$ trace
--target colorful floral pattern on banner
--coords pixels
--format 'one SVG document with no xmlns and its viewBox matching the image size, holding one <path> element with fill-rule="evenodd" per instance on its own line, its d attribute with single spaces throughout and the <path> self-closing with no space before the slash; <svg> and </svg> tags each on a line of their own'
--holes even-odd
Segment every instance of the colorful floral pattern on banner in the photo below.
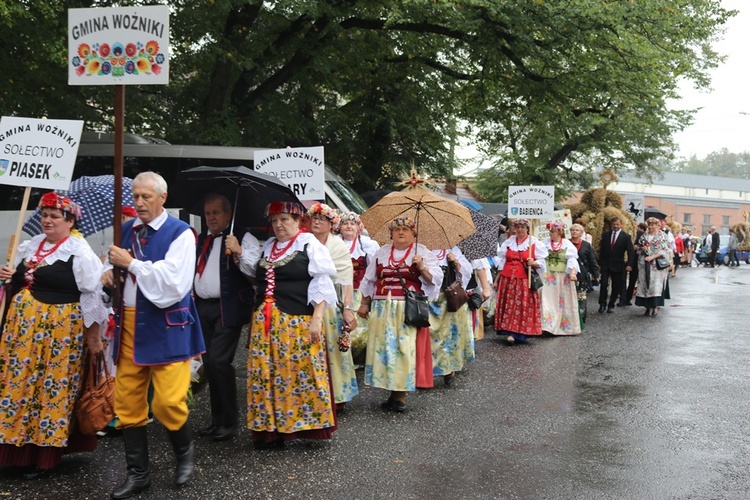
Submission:
<svg viewBox="0 0 750 500">
<path fill-rule="evenodd" d="M 153 39 L 144 44 L 143 42 L 131 43 L 96 43 L 92 45 L 84 42 L 78 46 L 77 55 L 73 57 L 71 63 L 75 69 L 76 74 L 80 77 L 87 76 L 106 76 L 123 77 L 128 75 L 149 74 L 159 75 L 166 58 L 165 54 L 160 51 L 159 43 Z"/>
</svg>

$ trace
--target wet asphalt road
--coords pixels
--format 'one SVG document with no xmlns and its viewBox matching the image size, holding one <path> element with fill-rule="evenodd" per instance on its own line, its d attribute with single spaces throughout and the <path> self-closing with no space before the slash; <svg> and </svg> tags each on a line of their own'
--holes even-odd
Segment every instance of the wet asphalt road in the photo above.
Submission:
<svg viewBox="0 0 750 500">
<path fill-rule="evenodd" d="M 179 492 L 170 487 L 174 461 L 161 425 L 151 424 L 149 433 L 154 485 L 142 499 L 268 498 L 447 499 L 474 498 L 532 499 L 750 499 L 750 378 L 747 374 L 750 363 L 750 266 L 743 263 L 739 269 L 682 269 L 670 283 L 673 298 L 657 319 L 642 317 L 643 308 L 619 308 L 612 314 L 596 314 L 597 291 L 590 295 L 588 328 L 579 337 L 534 339 L 528 345 L 508 347 L 493 332 L 477 344 L 477 360 L 458 376 L 453 387 L 446 389 L 438 378 L 434 389 L 410 395 L 405 415 L 386 413 L 378 407 L 387 396 L 385 391 L 364 388 L 340 418 L 340 426 L 330 443 L 296 442 L 282 450 L 253 451 L 247 429 L 230 442 L 214 443 L 204 438 L 197 441 L 197 468 L 193 481 Z M 96 452 L 66 456 L 56 473 L 35 481 L 25 481 L 6 468 L 0 470 L 0 498 L 39 499 L 104 499 L 126 475 L 120 438 L 103 438 Z M 208 391 L 198 392 L 191 420 L 197 429 L 208 421 Z M 240 377 L 245 359 L 244 350 L 237 358 Z M 244 401 L 244 377 L 240 397 Z"/>
</svg>

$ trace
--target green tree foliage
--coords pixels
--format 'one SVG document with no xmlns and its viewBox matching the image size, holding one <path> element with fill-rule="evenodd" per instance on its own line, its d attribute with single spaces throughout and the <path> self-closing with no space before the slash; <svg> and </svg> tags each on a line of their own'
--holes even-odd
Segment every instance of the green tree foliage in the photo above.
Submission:
<svg viewBox="0 0 750 500">
<path fill-rule="evenodd" d="M 719 151 L 711 153 L 701 160 L 696 155 L 692 155 L 689 159 L 683 159 L 672 164 L 670 170 L 677 172 L 701 175 L 736 178 L 746 179 L 750 179 L 750 152 L 736 153 L 731 153 L 725 147 Z"/>
<path fill-rule="evenodd" d="M 705 87 L 707 71 L 721 60 L 708 46 L 731 13 L 721 9 L 719 0 L 530 0 L 486 1 L 402 0 L 382 2 L 355 0 L 171 0 L 172 51 L 169 86 L 127 87 L 127 131 L 161 137 L 171 142 L 275 147 L 325 145 L 327 161 L 362 191 L 387 185 L 407 172 L 413 163 L 424 172 L 447 176 L 456 165 L 451 146 L 457 123 L 467 124 L 459 133 L 475 133 L 480 147 L 497 161 L 476 188 L 490 201 L 505 197 L 508 184 L 556 184 L 560 193 L 574 185 L 590 182 L 592 170 L 605 166 L 647 168 L 652 159 L 671 154 L 671 133 L 689 123 L 690 114 L 667 111 L 665 100 L 676 96 L 676 81 L 685 78 Z M 67 8 L 111 5 L 91 0 L 0 0 L 0 23 L 7 49 L 1 52 L 0 113 L 84 119 L 89 129 L 109 130 L 113 124 L 113 88 L 67 86 Z"/>
</svg>

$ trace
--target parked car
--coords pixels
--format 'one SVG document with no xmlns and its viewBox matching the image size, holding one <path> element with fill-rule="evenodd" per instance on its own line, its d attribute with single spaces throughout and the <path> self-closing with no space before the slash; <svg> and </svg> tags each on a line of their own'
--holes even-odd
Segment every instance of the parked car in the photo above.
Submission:
<svg viewBox="0 0 750 500">
<path fill-rule="evenodd" d="M 716 264 L 720 264 L 729 265 L 729 249 L 728 245 L 729 241 L 729 235 L 720 235 L 720 246 L 716 258 Z M 750 251 L 741 251 L 737 250 L 737 256 L 740 261 L 744 261 L 746 264 L 750 264 Z M 704 264 L 710 262 L 706 254 L 706 249 L 704 245 L 701 249 L 698 259 L 701 264 Z"/>
<path fill-rule="evenodd" d="M 723 238 L 720 242 L 722 242 L 717 256 L 717 262 L 721 263 L 728 266 L 730 263 L 729 254 L 728 239 L 729 237 L 727 235 L 727 243 L 725 246 Z M 744 261 L 746 264 L 750 264 L 750 251 L 745 251 L 737 250 L 737 257 L 739 261 Z M 722 238 L 725 236 L 723 235 L 720 237 Z"/>
</svg>

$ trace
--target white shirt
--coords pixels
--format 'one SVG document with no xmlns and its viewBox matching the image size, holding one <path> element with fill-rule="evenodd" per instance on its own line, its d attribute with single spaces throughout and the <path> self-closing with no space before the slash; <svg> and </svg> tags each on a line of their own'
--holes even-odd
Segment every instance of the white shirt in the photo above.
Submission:
<svg viewBox="0 0 750 500">
<path fill-rule="evenodd" d="M 133 260 L 127 270 L 137 278 L 135 284 L 130 277 L 126 277 L 123 292 L 123 301 L 125 306 L 134 307 L 136 303 L 136 291 L 140 290 L 144 297 L 157 307 L 163 309 L 175 304 L 181 300 L 191 291 L 195 267 L 196 253 L 196 240 L 192 228 L 188 228 L 170 244 L 164 259 L 156 262 Z M 168 218 L 169 214 L 165 210 L 147 225 L 157 231 Z M 136 219 L 134 227 L 144 224 L 140 219 Z"/>
<path fill-rule="evenodd" d="M 220 276 L 219 269 L 221 253 L 221 246 L 223 237 L 216 237 L 213 242 L 211 249 L 209 253 L 204 271 L 201 275 L 195 274 L 194 285 L 195 294 L 199 297 L 205 299 L 215 299 L 220 298 Z M 239 256 L 239 268 L 242 273 L 250 278 L 255 277 L 256 267 L 260 258 L 261 249 L 258 241 L 253 235 L 248 232 L 243 237 L 241 242 L 242 252 Z"/>
</svg>

